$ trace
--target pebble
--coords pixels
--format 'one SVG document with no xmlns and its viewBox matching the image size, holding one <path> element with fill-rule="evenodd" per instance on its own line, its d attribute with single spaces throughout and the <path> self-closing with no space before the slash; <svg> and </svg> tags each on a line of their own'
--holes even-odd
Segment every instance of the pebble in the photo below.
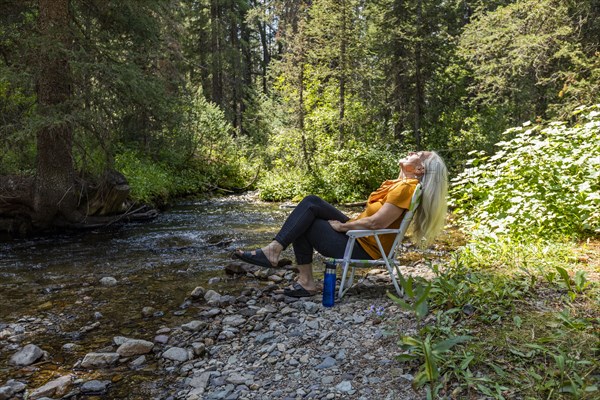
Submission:
<svg viewBox="0 0 600 400">
<path fill-rule="evenodd" d="M 195 332 L 199 331 L 204 328 L 206 327 L 206 323 L 201 321 L 195 320 L 193 321 L 192 321 L 182 325 L 181 327 L 184 331 Z"/>
<path fill-rule="evenodd" d="M 334 358 L 330 357 L 326 357 L 320 364 L 315 367 L 317 369 L 325 369 L 333 367 L 335 364 L 336 366 L 336 361 Z"/>
<path fill-rule="evenodd" d="M 180 362 L 184 362 L 188 360 L 188 354 L 187 350 L 184 349 L 179 347 L 171 347 L 162 354 L 162 357 L 173 361 Z"/>
<path fill-rule="evenodd" d="M 67 393 L 69 388 L 72 384 L 72 375 L 66 375 L 53 380 L 34 390 L 29 394 L 29 399 L 40 399 L 46 397 L 59 398 L 63 396 Z"/>
<path fill-rule="evenodd" d="M 80 365 L 84 368 L 105 368 L 111 366 L 117 362 L 120 357 L 118 353 L 87 353 Z"/>
<path fill-rule="evenodd" d="M 118 282 L 117 281 L 114 277 L 104 277 L 100 279 L 100 283 L 102 286 L 111 287 L 116 286 Z"/>
<path fill-rule="evenodd" d="M 84 383 L 81 387 L 81 392 L 85 393 L 86 394 L 98 394 L 106 392 L 108 387 L 110 383 L 110 381 L 91 380 Z"/>
<path fill-rule="evenodd" d="M 43 357 L 44 353 L 42 349 L 37 346 L 33 344 L 28 344 L 20 350 L 11 356 L 9 363 L 12 365 L 21 366 L 26 366 L 30 365 L 34 363 Z"/>
<path fill-rule="evenodd" d="M 127 341 L 120 345 L 116 352 L 122 357 L 127 357 L 136 356 L 149 353 L 152 349 L 154 347 L 154 343 L 148 341 L 136 339 L 132 339 Z"/>
<path fill-rule="evenodd" d="M 191 292 L 190 296 L 194 299 L 198 299 L 204 297 L 206 290 L 202 287 L 197 287 Z"/>
<path fill-rule="evenodd" d="M 322 307 L 319 296 L 299 300 L 272 293 L 263 286 L 258 289 L 251 287 L 235 296 L 197 287 L 184 302 L 189 318 L 178 318 L 178 324 L 166 327 L 158 319 L 154 328 L 149 329 L 151 341 L 119 336 L 113 338 L 113 344 L 102 348 L 87 348 L 85 358 L 74 366 L 74 372 L 87 379 L 106 375 L 89 375 L 77 370 L 101 368 L 116 378 L 151 371 L 157 379 L 152 386 L 156 392 L 148 398 L 163 398 L 172 400 L 227 399 L 285 399 L 388 398 L 396 400 L 424 399 L 423 391 L 414 392 L 410 383 L 415 379 L 392 357 L 400 352 L 396 341 L 382 334 L 388 329 L 387 319 L 408 317 L 391 306 L 382 289 L 379 297 L 350 293 L 331 308 Z M 14 324 L 0 324 L 0 346 L 2 351 L 17 352 L 30 331 L 30 323 L 44 319 L 26 316 Z M 108 396 L 111 382 L 99 380 L 84 380 L 75 381 L 75 388 L 70 386 L 62 396 Z M 23 397 L 24 385 L 12 387 L 8 381 L 0 387 L 0 400 Z M 386 307 L 386 316 L 380 325 L 372 324 L 373 317 L 365 313 L 373 305 Z M 416 327 L 414 320 L 400 321 L 402 332 L 409 332 Z M 73 343 L 65 343 L 63 351 L 78 351 Z M 141 313 L 147 317 L 157 312 L 146 306 Z M 268 271 L 271 277 L 287 277 L 287 273 Z M 60 393 L 44 394 L 57 399 Z"/>
</svg>

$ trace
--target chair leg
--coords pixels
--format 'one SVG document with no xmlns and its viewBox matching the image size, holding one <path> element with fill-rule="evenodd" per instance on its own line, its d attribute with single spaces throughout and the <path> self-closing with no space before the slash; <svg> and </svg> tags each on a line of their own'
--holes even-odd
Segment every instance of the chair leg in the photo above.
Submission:
<svg viewBox="0 0 600 400">
<path fill-rule="evenodd" d="M 400 287 L 394 274 L 394 270 L 390 264 L 389 260 L 388 260 L 384 258 L 389 274 L 398 296 L 402 297 L 404 294 L 403 288 Z M 396 267 L 395 263 L 393 267 Z"/>
<path fill-rule="evenodd" d="M 342 298 L 345 292 L 344 288 L 346 281 L 347 274 L 349 266 L 349 262 L 344 262 L 342 265 L 342 276 L 339 288 L 338 297 L 340 299 Z"/>
</svg>

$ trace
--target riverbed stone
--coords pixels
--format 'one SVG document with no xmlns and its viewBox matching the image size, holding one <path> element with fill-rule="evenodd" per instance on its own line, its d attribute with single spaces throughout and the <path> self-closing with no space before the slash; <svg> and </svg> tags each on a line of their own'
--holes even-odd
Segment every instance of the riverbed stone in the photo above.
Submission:
<svg viewBox="0 0 600 400">
<path fill-rule="evenodd" d="M 0 388 L 0 400 L 6 400 L 11 399 L 14 395 L 19 393 L 26 389 L 26 385 L 23 383 L 18 381 L 12 380 L 7 381 L 5 385 Z"/>
<path fill-rule="evenodd" d="M 86 368 L 106 368 L 111 366 L 115 364 L 119 360 L 120 356 L 118 353 L 88 353 L 84 358 L 81 364 L 81 367 Z"/>
<path fill-rule="evenodd" d="M 334 358 L 330 357 L 325 357 L 325 358 L 320 364 L 315 367 L 315 369 L 327 369 L 332 367 L 336 365 L 336 361 Z"/>
<path fill-rule="evenodd" d="M 147 307 L 143 307 L 141 312 L 143 317 L 149 318 L 147 317 L 152 317 L 156 311 L 156 309 L 150 306 L 145 306 Z"/>
<path fill-rule="evenodd" d="M 87 394 L 98 394 L 106 392 L 110 383 L 110 381 L 91 380 L 84 383 L 81 387 L 81 392 Z"/>
<path fill-rule="evenodd" d="M 350 381 L 343 381 L 336 385 L 336 389 L 341 392 L 343 393 L 347 393 L 353 390 L 353 389 L 352 385 Z"/>
<path fill-rule="evenodd" d="M 181 326 L 182 330 L 190 332 L 197 332 L 205 328 L 207 324 L 202 321 L 194 320 L 182 325 Z"/>
<path fill-rule="evenodd" d="M 240 315 L 234 314 L 236 315 L 231 315 L 224 318 L 223 317 L 222 324 L 225 325 L 235 327 L 242 325 L 246 322 L 246 319 L 244 318 Z"/>
<path fill-rule="evenodd" d="M 217 305 L 221 299 L 221 295 L 215 291 L 213 290 L 209 290 L 204 294 L 204 298 L 207 303 Z"/>
<path fill-rule="evenodd" d="M 116 346 L 120 346 L 128 341 L 132 340 L 132 338 L 130 338 L 122 336 L 117 336 L 113 337 L 113 342 Z"/>
<path fill-rule="evenodd" d="M 151 352 L 154 345 L 153 343 L 145 340 L 135 339 L 124 342 L 117 350 L 117 353 L 122 357 L 128 357 L 140 355 L 145 354 Z"/>
<path fill-rule="evenodd" d="M 162 354 L 162 357 L 173 361 L 180 362 L 184 362 L 188 360 L 189 358 L 187 350 L 179 347 L 171 347 Z"/>
<path fill-rule="evenodd" d="M 199 286 L 192 290 L 192 291 L 190 294 L 190 295 L 193 299 L 197 299 L 201 298 L 205 296 L 206 290 L 202 287 Z"/>
<path fill-rule="evenodd" d="M 20 350 L 11 356 L 9 363 L 12 365 L 21 366 L 26 366 L 30 365 L 34 363 L 43 357 L 44 351 L 37 346 L 33 344 L 28 344 Z"/>
<path fill-rule="evenodd" d="M 59 398 L 63 396 L 68 392 L 69 388 L 72 384 L 72 375 L 66 375 L 53 380 L 34 390 L 30 393 L 28 398 L 33 400 L 38 399 L 45 397 L 54 397 Z"/>
<path fill-rule="evenodd" d="M 104 277 L 100 279 L 100 283 L 102 286 L 111 287 L 116 286 L 118 282 L 116 278 L 112 277 Z"/>
<path fill-rule="evenodd" d="M 154 337 L 154 342 L 158 344 L 167 344 L 169 340 L 169 336 L 165 335 L 158 335 Z"/>
</svg>

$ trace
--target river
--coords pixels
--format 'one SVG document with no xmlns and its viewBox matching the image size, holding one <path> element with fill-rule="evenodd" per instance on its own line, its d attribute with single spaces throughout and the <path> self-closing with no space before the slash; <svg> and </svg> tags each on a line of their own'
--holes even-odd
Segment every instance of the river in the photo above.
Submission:
<svg viewBox="0 0 600 400">
<path fill-rule="evenodd" d="M 155 331 L 162 326 L 171 326 L 190 321 L 184 300 L 195 287 L 201 286 L 219 291 L 234 291 L 258 283 L 227 279 L 222 267 L 229 262 L 229 254 L 236 248 L 253 248 L 269 241 L 290 210 L 277 204 L 259 202 L 247 196 L 232 196 L 216 199 L 181 202 L 149 222 L 125 224 L 107 229 L 0 243 L 0 331 L 10 324 L 23 325 L 23 345 L 32 341 L 50 354 L 50 361 L 37 368 L 27 368 L 17 371 L 8 365 L 8 359 L 15 348 L 15 344 L 0 347 L 0 383 L 12 378 L 24 380 L 34 388 L 42 384 L 57 371 L 70 372 L 75 362 L 85 354 L 110 345 L 113 337 L 119 335 L 152 340 Z M 131 386 L 140 380 L 150 382 L 156 377 L 151 367 L 140 371 L 122 371 L 117 379 L 110 377 L 121 390 L 111 391 L 112 395 L 135 398 L 142 393 L 131 392 Z M 115 287 L 102 286 L 99 282 L 104 277 L 113 277 L 118 281 Z M 75 343 L 79 351 L 65 351 L 62 346 L 67 343 Z M 136 388 L 147 395 L 152 386 L 135 384 Z M 142 317 L 143 307 L 152 307 L 154 311 L 150 317 Z M 219 281 L 208 286 L 208 279 L 219 277 Z"/>
</svg>

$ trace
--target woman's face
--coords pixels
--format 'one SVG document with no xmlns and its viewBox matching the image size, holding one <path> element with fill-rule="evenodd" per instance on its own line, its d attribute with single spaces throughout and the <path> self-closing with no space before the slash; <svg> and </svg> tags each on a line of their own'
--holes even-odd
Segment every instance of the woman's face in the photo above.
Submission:
<svg viewBox="0 0 600 400">
<path fill-rule="evenodd" d="M 409 152 L 405 158 L 399 160 L 399 164 L 401 171 L 405 176 L 409 175 L 410 176 L 414 175 L 421 176 L 425 173 L 424 160 L 430 156 L 429 152 L 418 151 L 420 152 Z"/>
<path fill-rule="evenodd" d="M 404 158 L 399 160 L 399 165 L 402 167 L 406 165 L 406 166 L 415 165 L 423 165 L 423 161 L 428 157 L 428 153 L 426 152 L 420 151 L 418 152 L 408 152 L 407 156 Z"/>
</svg>

